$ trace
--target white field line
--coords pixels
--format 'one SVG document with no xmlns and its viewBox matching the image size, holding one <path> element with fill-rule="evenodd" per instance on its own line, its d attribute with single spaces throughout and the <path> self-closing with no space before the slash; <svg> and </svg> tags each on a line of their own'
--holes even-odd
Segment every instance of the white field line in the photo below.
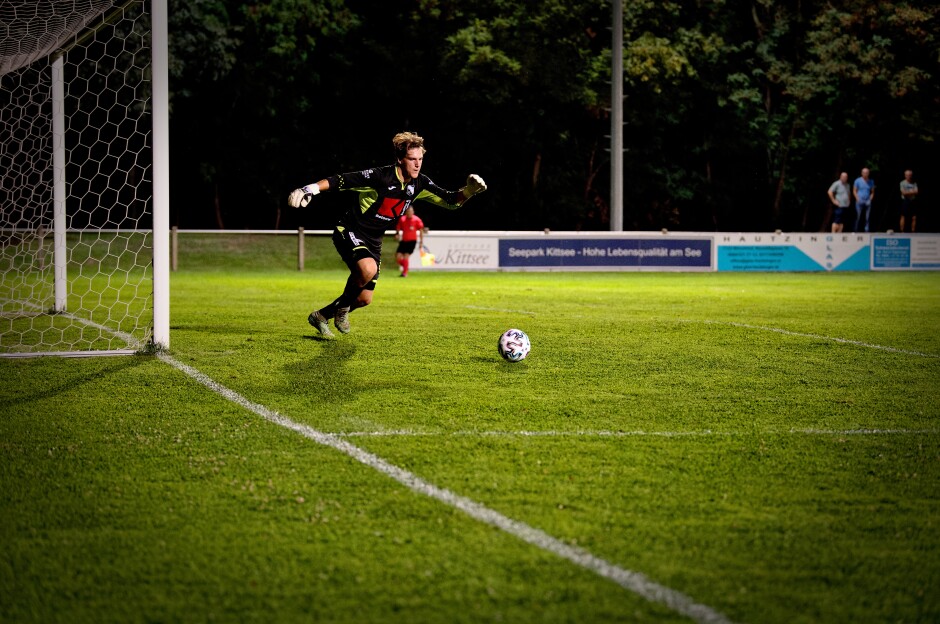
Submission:
<svg viewBox="0 0 940 624">
<path fill-rule="evenodd" d="M 679 322 L 694 322 L 707 324 L 724 325 L 779 333 L 784 335 L 822 340 L 897 353 L 922 357 L 938 359 L 940 355 L 874 344 L 853 340 L 815 334 L 796 332 L 779 328 L 727 321 L 705 320 L 700 321 L 694 320 L 683 320 Z M 466 305 L 466 309 L 530 315 L 535 316 L 535 312 Z"/>
<path fill-rule="evenodd" d="M 159 358 L 224 398 L 258 415 L 268 421 L 293 431 L 315 442 L 334 449 L 391 478 L 417 493 L 430 497 L 459 510 L 479 521 L 499 529 L 545 551 L 556 555 L 612 581 L 651 602 L 658 603 L 697 622 L 704 623 L 731 623 L 724 615 L 708 606 L 697 602 L 682 593 L 654 582 L 640 573 L 621 568 L 582 549 L 568 544 L 538 529 L 504 515 L 470 499 L 429 483 L 418 476 L 348 442 L 337 435 L 321 432 L 306 425 L 296 422 L 246 398 L 215 381 L 203 373 L 165 354 L 157 354 Z"/>
<path fill-rule="evenodd" d="M 796 332 L 779 328 L 755 325 L 745 323 L 724 321 L 707 320 L 699 321 L 690 320 L 685 322 L 698 322 L 706 324 L 725 325 L 743 328 L 779 333 L 784 335 L 822 340 L 862 347 L 909 355 L 912 355 L 929 358 L 940 358 L 940 355 L 921 352 L 874 344 L 853 340 L 815 334 Z"/>
<path fill-rule="evenodd" d="M 554 437 L 613 438 L 648 437 L 678 438 L 697 437 L 730 437 L 760 435 L 853 436 L 895 435 L 923 435 L 940 434 L 940 428 L 914 429 L 854 429 L 836 430 L 808 428 L 792 428 L 784 430 L 736 431 L 714 431 L 710 430 L 688 431 L 642 431 L 578 430 L 568 431 L 548 430 L 540 431 L 528 430 L 510 431 L 474 430 L 456 431 L 388 430 L 338 432 L 331 435 L 344 438 L 367 437 L 515 437 L 550 438 Z"/>
<path fill-rule="evenodd" d="M 533 316 L 537 313 L 529 311 L 498 308 L 477 306 L 471 305 L 465 305 L 464 308 L 468 309 L 495 312 L 505 313 L 520 314 Z"/>
<path fill-rule="evenodd" d="M 24 358 L 42 356 L 75 357 L 91 357 L 121 355 L 131 355 L 141 348 L 141 341 L 132 335 L 100 324 L 65 311 L 57 314 L 83 325 L 95 328 L 103 332 L 108 333 L 125 342 L 127 349 L 103 350 L 69 351 L 59 351 L 51 352 L 35 351 L 0 353 L 0 357 L 9 358 Z M 21 301 L 2 299 L 0 304 L 19 303 L 34 310 L 38 313 L 48 313 L 43 307 L 30 301 Z"/>
<path fill-rule="evenodd" d="M 808 428 L 804 429 L 791 429 L 791 433 L 799 434 L 827 436 L 855 436 L 878 435 L 908 435 L 935 434 L 940 433 L 940 429 L 935 428 L 921 429 L 865 429 L 843 430 L 830 430 Z"/>
</svg>

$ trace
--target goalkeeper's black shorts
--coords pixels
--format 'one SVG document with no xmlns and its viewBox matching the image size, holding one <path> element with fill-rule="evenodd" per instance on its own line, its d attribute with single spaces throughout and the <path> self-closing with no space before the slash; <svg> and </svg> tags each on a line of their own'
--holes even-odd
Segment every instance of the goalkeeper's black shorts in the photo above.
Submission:
<svg viewBox="0 0 940 624">
<path fill-rule="evenodd" d="M 375 260 L 377 265 L 377 273 L 375 279 L 377 279 L 381 264 L 381 240 L 377 241 L 365 239 L 345 226 L 337 226 L 332 235 L 332 241 L 342 260 L 352 271 L 360 259 L 371 258 Z"/>
</svg>

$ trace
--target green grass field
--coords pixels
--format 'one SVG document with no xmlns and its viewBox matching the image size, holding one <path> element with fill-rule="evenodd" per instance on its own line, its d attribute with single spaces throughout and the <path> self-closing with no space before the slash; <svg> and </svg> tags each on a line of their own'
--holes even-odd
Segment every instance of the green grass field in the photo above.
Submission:
<svg viewBox="0 0 940 624">
<path fill-rule="evenodd" d="M 306 272 L 293 271 L 295 239 L 189 237 L 180 251 L 180 270 L 172 275 L 171 350 L 168 356 L 0 360 L 0 620 L 7 622 L 725 622 L 940 622 L 940 274 L 415 273 L 401 280 L 389 258 L 372 306 L 352 314 L 353 333 L 324 341 L 306 324 L 306 315 L 338 294 L 346 277 L 325 240 L 309 240 Z M 452 494 L 554 541 L 536 545 L 392 478 L 383 466 Z M 515 365 L 499 360 L 495 346 L 501 331 L 522 328 L 534 342 L 530 357 Z M 623 583 L 560 555 L 551 544 L 561 544 L 610 564 Z M 640 573 L 661 591 L 659 601 L 632 590 L 630 573 Z M 675 605 L 683 596 L 703 608 L 690 617 Z M 368 453 L 366 463 L 338 449 L 344 442 Z M 295 429 L 270 421 L 287 418 Z"/>
</svg>

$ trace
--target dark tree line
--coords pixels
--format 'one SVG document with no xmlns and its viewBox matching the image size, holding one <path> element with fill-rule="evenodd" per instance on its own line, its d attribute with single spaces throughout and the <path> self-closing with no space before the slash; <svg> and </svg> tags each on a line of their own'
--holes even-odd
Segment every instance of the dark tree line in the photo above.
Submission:
<svg viewBox="0 0 940 624">
<path fill-rule="evenodd" d="M 483 175 L 491 189 L 460 212 L 424 211 L 423 218 L 436 229 L 609 229 L 610 2 L 606 0 L 479 0 L 425 0 L 374 2 L 351 0 L 170 0 L 172 223 L 181 227 L 271 228 L 330 227 L 332 212 L 353 199 L 337 193 L 319 198 L 316 209 L 298 212 L 284 207 L 289 190 L 333 173 L 390 163 L 390 137 L 399 130 L 416 130 L 427 139 L 426 172 L 445 187 L 458 188 L 469 171 Z M 922 212 L 940 195 L 936 141 L 940 135 L 940 7 L 925 3 L 848 0 L 728 0 L 673 2 L 631 0 L 624 5 L 625 129 L 625 229 L 818 231 L 826 226 L 826 188 L 844 169 L 853 180 L 864 165 L 872 169 L 882 230 L 891 226 L 903 169 L 912 168 L 922 189 Z"/>
</svg>

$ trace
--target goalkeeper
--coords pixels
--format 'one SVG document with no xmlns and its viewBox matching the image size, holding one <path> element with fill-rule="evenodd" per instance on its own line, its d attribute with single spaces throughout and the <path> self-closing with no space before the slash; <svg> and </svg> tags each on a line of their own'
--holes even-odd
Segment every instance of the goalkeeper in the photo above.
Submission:
<svg viewBox="0 0 940 624">
<path fill-rule="evenodd" d="M 421 172 L 425 150 L 423 137 L 410 132 L 395 134 L 392 140 L 396 164 L 332 176 L 292 191 L 287 202 L 293 208 L 306 207 L 313 197 L 322 192 L 350 190 L 358 193 L 358 203 L 340 216 L 332 236 L 333 244 L 351 271 L 342 294 L 326 306 L 310 313 L 307 320 L 323 336 L 332 337 L 328 322 L 332 319 L 337 330 L 343 333 L 350 332 L 349 313 L 370 304 L 379 274 L 382 243 L 386 230 L 394 228 L 398 220 L 415 201 L 422 201 L 448 209 L 457 209 L 471 197 L 488 189 L 483 180 L 476 173 L 468 176 L 466 185 L 458 191 L 446 191 Z"/>
</svg>

